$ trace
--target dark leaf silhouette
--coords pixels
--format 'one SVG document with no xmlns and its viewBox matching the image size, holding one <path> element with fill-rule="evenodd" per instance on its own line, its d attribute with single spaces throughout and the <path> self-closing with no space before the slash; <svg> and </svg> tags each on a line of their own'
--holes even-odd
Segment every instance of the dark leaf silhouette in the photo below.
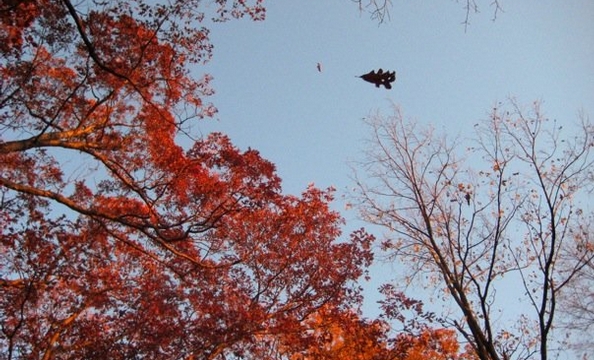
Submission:
<svg viewBox="0 0 594 360">
<path fill-rule="evenodd" d="M 359 77 L 368 82 L 373 83 L 379 88 L 381 84 L 387 89 L 392 89 L 391 83 L 395 81 L 396 77 L 396 72 L 394 71 L 390 72 L 390 71 L 385 72 L 380 68 L 377 73 L 373 70 L 366 74 L 359 76 Z"/>
</svg>

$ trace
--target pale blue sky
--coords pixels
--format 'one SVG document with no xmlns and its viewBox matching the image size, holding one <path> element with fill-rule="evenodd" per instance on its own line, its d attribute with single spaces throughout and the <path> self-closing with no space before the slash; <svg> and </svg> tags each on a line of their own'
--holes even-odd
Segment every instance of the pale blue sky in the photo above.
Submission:
<svg viewBox="0 0 594 360">
<path fill-rule="evenodd" d="M 561 122 L 574 123 L 580 110 L 594 117 L 594 0 L 500 0 L 503 10 L 493 22 L 490 0 L 480 1 L 481 13 L 472 15 L 471 24 L 466 31 L 462 24 L 465 14 L 461 3 L 451 0 L 392 0 L 391 19 L 380 26 L 349 0 L 312 0 L 300 1 L 278 0 L 267 2 L 267 19 L 263 22 L 236 21 L 213 25 L 211 36 L 215 46 L 213 59 L 206 67 L 196 67 L 196 75 L 207 72 L 214 76 L 215 95 L 211 99 L 219 109 L 218 120 L 201 122 L 198 128 L 205 134 L 211 131 L 223 131 L 241 148 L 251 147 L 276 164 L 286 192 L 298 194 L 311 182 L 322 188 L 333 186 L 338 190 L 335 208 L 342 210 L 344 205 L 340 197 L 350 185 L 348 161 L 359 157 L 367 130 L 361 119 L 377 109 L 388 112 L 391 101 L 400 105 L 407 116 L 464 137 L 477 121 L 485 118 L 495 102 L 514 96 L 523 104 L 542 99 L 545 113 Z M 397 71 L 397 79 L 392 90 L 379 89 L 355 77 L 378 67 Z M 375 281 L 369 288 L 367 298 L 373 300 L 378 296 L 373 289 L 385 275 L 386 268 L 375 267 Z M 348 222 L 346 230 L 361 226 L 353 213 L 343 213 Z M 322 62 L 323 70 L 320 74 L 315 67 Z"/>
<path fill-rule="evenodd" d="M 390 20 L 380 26 L 365 14 L 360 14 L 355 3 L 347 0 L 267 1 L 267 19 L 263 22 L 235 21 L 213 26 L 211 36 L 215 46 L 213 60 L 205 67 L 196 67 L 197 74 L 208 72 L 213 75 L 216 95 L 211 98 L 219 109 L 218 121 L 200 123 L 201 132 L 220 131 L 228 134 L 237 146 L 254 148 L 276 164 L 286 191 L 299 194 L 310 181 L 321 187 L 333 185 L 341 191 L 349 184 L 347 160 L 358 157 L 366 130 L 360 119 L 379 108 L 387 110 L 391 101 L 401 105 L 406 115 L 460 133 L 486 115 L 495 101 L 514 96 L 526 104 L 536 99 L 544 100 L 544 109 L 550 116 L 563 121 L 574 121 L 579 109 L 594 115 L 594 0 L 568 0 L 563 2 L 548 0 L 500 0 L 504 10 L 493 23 L 490 1 L 482 1 L 481 13 L 472 16 L 467 32 L 461 24 L 465 14 L 461 4 L 452 0 L 428 1 L 393 0 Z M 397 80 L 392 90 L 379 89 L 354 77 L 380 67 L 397 71 Z M 323 72 L 318 73 L 316 62 L 322 62 Z"/>
</svg>

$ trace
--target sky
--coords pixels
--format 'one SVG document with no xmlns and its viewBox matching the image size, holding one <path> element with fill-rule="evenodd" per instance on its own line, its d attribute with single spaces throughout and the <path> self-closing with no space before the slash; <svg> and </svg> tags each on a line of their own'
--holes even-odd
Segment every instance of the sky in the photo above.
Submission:
<svg viewBox="0 0 594 360">
<path fill-rule="evenodd" d="M 217 93 L 210 99 L 219 110 L 216 119 L 201 121 L 197 127 L 205 135 L 212 131 L 226 132 L 237 147 L 255 149 L 276 165 L 286 193 L 300 194 L 311 182 L 322 189 L 333 185 L 337 190 L 334 208 L 341 211 L 347 222 L 345 232 L 362 226 L 355 213 L 344 211 L 344 195 L 352 185 L 349 162 L 360 159 L 368 129 L 361 119 L 377 111 L 388 114 L 392 103 L 399 105 L 407 117 L 424 124 L 431 124 L 453 136 L 472 136 L 469 130 L 478 121 L 486 119 L 494 104 L 513 97 L 525 105 L 540 99 L 544 111 L 550 118 L 569 123 L 576 121 L 580 110 L 594 118 L 594 0 L 500 0 L 502 8 L 494 21 L 491 0 L 477 0 L 481 13 L 471 15 L 469 27 L 462 25 L 465 16 L 462 1 L 448 0 L 417 1 L 393 0 L 389 18 L 381 26 L 349 0 L 267 1 L 266 21 L 256 23 L 246 20 L 209 25 L 215 54 L 209 64 L 193 69 L 198 77 L 207 72 L 214 77 L 212 84 Z M 392 90 L 380 89 L 356 77 L 379 67 L 398 73 Z M 385 267 L 375 266 L 373 272 L 374 282 L 366 286 L 368 299 L 375 299 L 377 294 L 372 292 L 386 275 Z M 321 62 L 322 73 L 315 68 Z"/>
<path fill-rule="evenodd" d="M 219 110 L 216 120 L 200 122 L 200 132 L 220 131 L 228 134 L 238 147 L 258 149 L 263 156 L 276 164 L 286 192 L 298 194 L 311 182 L 321 187 L 335 186 L 339 194 L 350 185 L 348 162 L 360 156 L 367 130 L 361 119 L 378 110 L 387 113 L 392 102 L 401 106 L 406 116 L 462 136 L 478 120 L 484 119 L 495 102 L 514 97 L 524 104 L 542 99 L 545 112 L 551 117 L 564 121 L 576 121 L 579 110 L 594 115 L 594 0 L 569 0 L 562 2 L 547 0 L 500 0 L 503 10 L 494 22 L 490 1 L 479 1 L 481 13 L 471 15 L 471 25 L 466 29 L 462 24 L 465 14 L 462 4 L 452 0 L 415 1 L 393 0 L 389 19 L 380 25 L 365 13 L 360 13 L 356 4 L 348 0 L 302 1 L 277 0 L 267 2 L 267 18 L 264 22 L 234 21 L 210 26 L 214 53 L 209 65 L 196 67 L 196 75 L 211 74 L 216 93 L 211 99 Z M 379 67 L 398 72 L 393 90 L 378 89 L 356 77 Z M 315 68 L 318 62 L 322 64 L 322 73 Z"/>
</svg>

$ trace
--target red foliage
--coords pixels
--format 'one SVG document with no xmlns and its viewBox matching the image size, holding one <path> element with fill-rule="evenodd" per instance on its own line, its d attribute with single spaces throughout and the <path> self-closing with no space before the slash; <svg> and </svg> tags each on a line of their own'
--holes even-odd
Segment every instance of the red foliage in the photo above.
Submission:
<svg viewBox="0 0 594 360">
<path fill-rule="evenodd" d="M 269 343 L 262 340 L 301 332 L 306 325 L 303 320 L 322 306 L 336 307 L 358 304 L 360 291 L 353 284 L 371 260 L 370 245 L 372 238 L 363 231 L 355 232 L 348 241 L 338 241 L 342 219 L 328 207 L 333 192 L 310 187 L 300 196 L 283 195 L 273 164 L 261 158 L 256 150 L 240 151 L 223 134 L 213 134 L 184 148 L 178 139 L 191 130 L 189 119 L 212 115 L 216 110 L 204 100 L 211 92 L 208 75 L 199 80 L 189 77 L 188 64 L 207 61 L 211 51 L 207 29 L 200 25 L 207 14 L 200 12 L 201 0 L 166 2 L 122 1 L 73 3 L 66 1 L 4 1 L 0 13 L 0 70 L 2 78 L 0 101 L 0 350 L 8 358 L 189 358 L 212 359 L 234 353 L 263 359 Z M 247 15 L 257 20 L 263 17 L 262 1 L 218 1 L 214 16 L 219 20 Z"/>
<path fill-rule="evenodd" d="M 414 333 L 408 332 L 402 332 L 393 337 L 389 324 L 382 320 L 368 320 L 360 317 L 357 313 L 327 308 L 323 308 L 306 320 L 307 330 L 298 336 L 284 338 L 280 353 L 292 360 L 383 360 L 387 359 L 400 360 L 476 360 L 473 356 L 460 353 L 455 331 L 447 329 L 432 329 L 425 326 Z"/>
<path fill-rule="evenodd" d="M 393 351 L 395 360 L 442 360 L 473 359 L 473 357 L 468 355 L 459 355 L 459 343 L 458 343 L 455 330 L 447 329 L 424 329 L 421 333 L 413 335 L 403 333 L 399 335 L 395 341 L 395 345 Z"/>
</svg>

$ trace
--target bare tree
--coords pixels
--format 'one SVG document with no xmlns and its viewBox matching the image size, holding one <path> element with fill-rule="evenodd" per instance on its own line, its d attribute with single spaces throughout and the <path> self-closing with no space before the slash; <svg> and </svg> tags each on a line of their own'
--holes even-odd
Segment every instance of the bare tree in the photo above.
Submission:
<svg viewBox="0 0 594 360">
<path fill-rule="evenodd" d="M 575 337 L 576 341 L 571 346 L 577 353 L 590 354 L 594 353 L 594 340 L 591 335 L 594 331 L 594 261 L 591 255 L 594 250 L 594 239 L 584 234 L 591 234 L 593 230 L 591 225 L 589 229 L 584 229 L 582 238 L 576 242 L 574 247 L 564 255 L 572 260 L 581 259 L 584 263 L 584 269 L 570 282 L 568 291 L 562 293 L 559 302 L 559 308 L 561 316 L 561 327 L 571 335 Z M 594 220 L 591 215 L 590 220 L 590 224 L 594 224 Z"/>
<path fill-rule="evenodd" d="M 368 12 L 373 20 L 377 20 L 379 24 L 383 23 L 386 19 L 390 19 L 390 9 L 393 5 L 391 0 L 350 0 L 357 3 L 361 12 L 366 11 Z M 476 0 L 462 0 L 464 1 L 457 0 L 457 2 L 463 3 L 463 8 L 465 12 L 465 16 L 462 23 L 465 27 L 465 30 L 470 24 L 470 18 L 472 14 L 480 13 L 480 7 Z M 498 13 L 503 10 L 499 0 L 491 0 L 489 4 L 493 9 L 493 20 L 496 20 Z"/>
<path fill-rule="evenodd" d="M 444 299 L 453 300 L 459 312 L 444 315 L 443 322 L 456 328 L 472 347 L 479 359 L 528 359 L 537 355 L 543 360 L 556 350 L 549 348 L 559 293 L 583 268 L 586 260 L 592 258 L 592 252 L 583 252 L 580 257 L 560 260 L 564 251 L 587 236 L 582 230 L 588 222 L 585 209 L 580 208 L 582 196 L 592 184 L 592 126 L 584 116 L 571 138 L 563 138 L 563 127 L 545 117 L 536 103 L 526 112 L 513 100 L 507 109 L 494 108 L 488 120 L 476 125 L 472 145 L 462 149 L 462 140 L 449 141 L 446 136 L 437 136 L 434 130 L 405 120 L 398 106 L 391 116 L 374 115 L 367 119 L 372 134 L 364 160 L 357 166 L 355 199 L 364 219 L 389 230 L 382 246 L 391 259 L 403 261 L 410 271 L 403 275 L 407 284 L 440 285 L 445 292 Z M 515 297 L 519 305 L 511 310 L 506 302 Z"/>
<path fill-rule="evenodd" d="M 456 1 L 464 3 L 463 7 L 465 11 L 465 17 L 463 23 L 466 30 L 470 23 L 470 18 L 472 14 L 475 14 L 481 12 L 476 0 L 464 0 L 462 1 L 458 0 Z M 493 8 L 493 19 L 494 21 L 502 10 L 501 4 L 499 0 L 491 0 L 488 5 Z"/>
<path fill-rule="evenodd" d="M 391 0 L 350 0 L 358 4 L 360 12 L 367 11 L 370 13 L 371 19 L 377 20 L 379 24 L 383 23 L 386 18 L 390 19 L 389 10 L 392 5 Z"/>
</svg>

